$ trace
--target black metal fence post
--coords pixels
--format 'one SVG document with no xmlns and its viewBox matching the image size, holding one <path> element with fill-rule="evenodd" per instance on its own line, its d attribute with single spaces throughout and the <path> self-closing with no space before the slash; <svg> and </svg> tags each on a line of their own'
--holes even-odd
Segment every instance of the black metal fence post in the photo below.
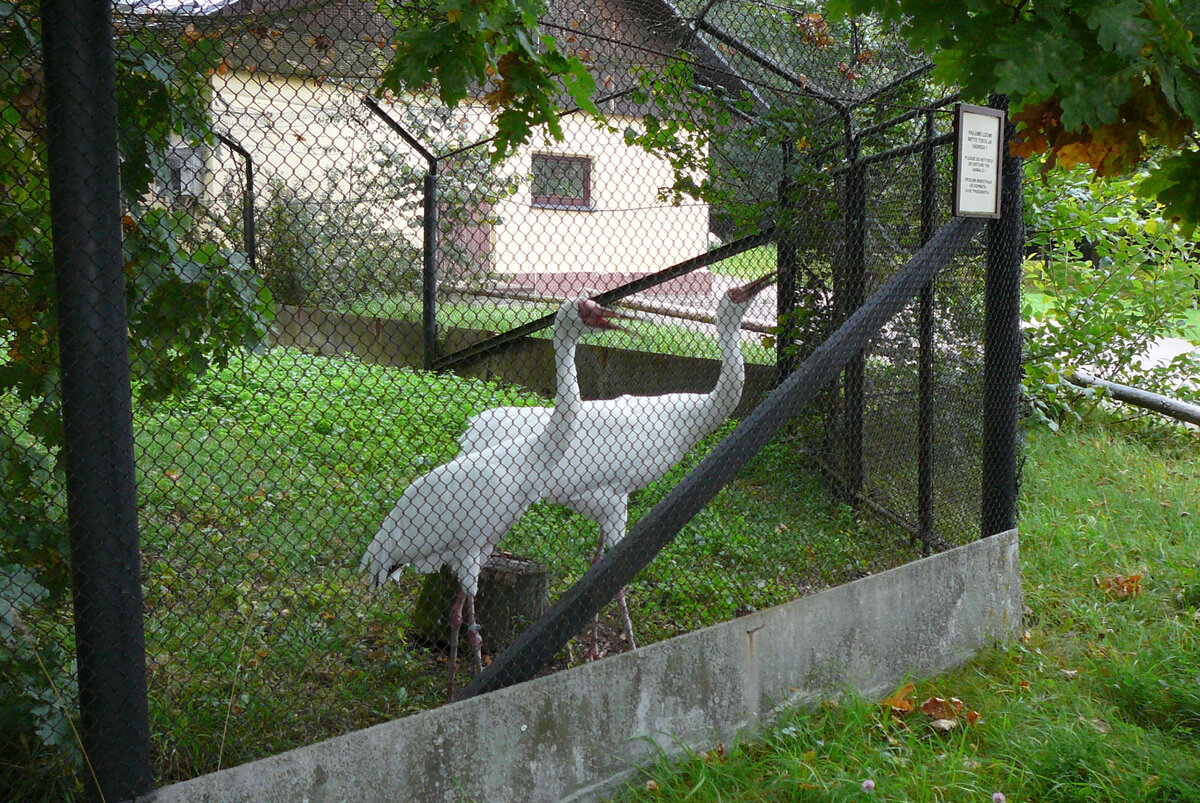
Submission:
<svg viewBox="0 0 1200 803">
<path fill-rule="evenodd" d="M 372 96 L 366 94 L 364 101 L 368 108 L 426 160 L 427 168 L 423 183 L 422 270 L 422 365 L 425 370 L 436 370 L 439 356 L 437 325 L 438 254 L 437 244 L 438 224 L 438 175 L 440 161 L 459 152 L 454 152 L 438 157 L 428 149 L 412 134 L 388 115 Z"/>
<path fill-rule="evenodd" d="M 433 370 L 438 357 L 437 316 L 438 269 L 437 255 L 438 209 L 438 163 L 431 159 L 424 180 L 422 303 L 422 323 L 423 367 L 427 370 Z"/>
<path fill-rule="evenodd" d="M 934 282 L 931 281 L 922 288 L 919 298 L 919 314 L 918 329 L 919 351 L 918 388 L 919 400 L 918 425 L 918 531 L 920 539 L 927 549 L 932 540 L 934 523 L 933 508 L 933 412 L 934 352 L 933 348 L 934 326 Z M 925 112 L 924 143 L 921 159 L 921 208 L 920 237 L 923 245 L 935 232 L 937 178 L 934 140 L 935 132 L 935 117 L 932 109 Z"/>
<path fill-rule="evenodd" d="M 122 250 L 116 102 L 111 5 L 106 1 L 44 0 L 42 14 L 52 232 L 58 306 L 69 533 L 70 537 L 82 746 L 92 773 L 86 777 L 91 794 L 115 802 L 151 791 L 151 780 L 130 379 Z"/>
<path fill-rule="evenodd" d="M 1007 151 L 1015 126 L 1006 122 L 1003 144 L 1001 218 L 988 223 L 987 246 L 987 270 L 984 293 L 986 307 L 984 341 L 985 352 L 984 397 L 988 405 L 984 408 L 981 529 L 984 537 L 1016 527 L 1018 427 L 1021 373 L 1020 293 L 1023 232 L 1022 210 L 1021 161 Z M 1008 111 L 1008 100 L 1004 95 L 991 97 L 989 105 Z"/>
<path fill-rule="evenodd" d="M 792 176 L 792 167 L 794 156 L 794 145 L 789 139 L 782 143 L 782 174 L 779 181 L 778 196 L 779 236 L 776 241 L 777 293 L 777 320 L 779 328 L 776 344 L 777 381 L 781 381 L 794 371 L 797 363 L 795 354 L 796 326 L 792 314 L 795 307 L 797 254 L 795 235 L 794 182 Z"/>
<path fill-rule="evenodd" d="M 217 132 L 217 139 L 242 157 L 244 161 L 245 191 L 243 201 L 243 228 L 244 246 L 246 250 L 251 271 L 256 273 L 256 246 L 254 178 L 254 165 L 250 153 L 239 144 L 228 137 Z"/>
</svg>

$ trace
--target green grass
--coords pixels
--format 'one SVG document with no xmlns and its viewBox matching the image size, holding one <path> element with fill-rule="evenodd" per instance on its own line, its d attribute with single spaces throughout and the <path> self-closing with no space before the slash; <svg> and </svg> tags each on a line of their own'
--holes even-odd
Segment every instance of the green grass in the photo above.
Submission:
<svg viewBox="0 0 1200 803">
<path fill-rule="evenodd" d="M 138 413 L 139 482 L 152 734 L 158 782 L 191 777 L 441 704 L 445 672 L 443 653 L 410 641 L 411 611 L 422 576 L 406 572 L 399 586 L 373 596 L 357 571 L 359 555 L 408 481 L 457 453 L 455 439 L 469 416 L 491 405 L 545 403 L 533 395 L 470 379 L 376 366 L 279 349 L 219 373 L 185 400 Z M 911 559 L 918 553 L 892 530 L 828 499 L 816 474 L 797 469 L 788 443 L 769 447 L 629 585 L 630 606 L 641 642 L 659 640 Z M 500 545 L 548 565 L 553 599 L 587 570 L 597 537 L 595 525 L 549 505 L 537 505 Z M 635 522 L 728 431 L 728 426 L 705 441 L 663 480 L 632 497 L 630 520 Z M 558 657 L 558 667 L 581 661 L 583 642 L 576 640 Z M 607 634 L 620 632 L 614 609 L 603 615 Z"/>
<path fill-rule="evenodd" d="M 792 711 L 773 726 L 762 739 L 653 766 L 618 799 L 626 801 L 807 800 L 985 801 L 998 791 L 1011 801 L 1200 801 L 1200 509 L 1200 449 L 1194 436 L 1153 446 L 1097 428 L 1075 428 L 1056 436 L 1040 429 L 1030 434 L 1021 505 L 1022 554 L 1027 633 L 1017 643 L 988 650 L 958 671 L 916 682 L 913 700 L 956 696 L 981 715 L 979 721 L 944 734 L 933 731 L 922 713 L 900 719 L 873 702 L 848 696 L 812 711 Z M 873 793 L 862 790 L 866 778 L 876 783 Z"/>
<path fill-rule="evenodd" d="M 516 301 L 480 297 L 479 302 L 453 301 L 442 300 L 438 305 L 438 322 L 440 327 L 459 327 L 484 330 L 498 333 L 509 330 L 555 312 L 558 306 L 552 303 Z M 345 311 L 357 314 L 416 321 L 421 320 L 422 308 L 420 297 L 407 295 L 384 297 L 365 297 L 354 303 Z"/>
<path fill-rule="evenodd" d="M 750 281 L 776 268 L 776 246 L 772 243 L 748 250 L 710 266 L 709 270 L 713 273 Z"/>
</svg>

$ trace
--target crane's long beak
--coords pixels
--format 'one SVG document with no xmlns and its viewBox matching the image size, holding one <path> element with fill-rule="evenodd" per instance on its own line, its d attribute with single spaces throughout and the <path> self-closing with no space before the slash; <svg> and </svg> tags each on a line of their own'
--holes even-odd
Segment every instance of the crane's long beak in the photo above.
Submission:
<svg viewBox="0 0 1200 803">
<path fill-rule="evenodd" d="M 579 302 L 580 316 L 584 323 L 594 328 L 604 330 L 625 330 L 622 326 L 612 321 L 611 318 L 632 319 L 631 316 L 603 307 L 588 298 Z"/>
<path fill-rule="evenodd" d="M 777 271 L 771 271 L 771 272 L 759 278 L 739 287 L 734 288 L 729 292 L 737 302 L 742 303 L 750 300 L 762 290 L 776 281 L 777 275 Z"/>
</svg>

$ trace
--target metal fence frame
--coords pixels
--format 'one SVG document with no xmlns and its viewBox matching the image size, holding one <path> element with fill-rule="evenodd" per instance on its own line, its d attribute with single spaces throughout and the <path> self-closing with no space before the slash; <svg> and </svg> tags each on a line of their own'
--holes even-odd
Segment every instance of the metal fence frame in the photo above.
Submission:
<svg viewBox="0 0 1200 803">
<path fill-rule="evenodd" d="M 829 173 L 846 181 L 843 202 L 846 217 L 845 268 L 835 274 L 834 296 L 843 321 L 865 301 L 867 204 L 866 169 L 919 153 L 921 161 L 920 242 L 925 243 L 933 236 L 938 215 L 936 166 L 937 150 L 953 145 L 953 132 L 936 133 L 935 113 L 961 100 L 961 93 L 953 92 L 929 104 L 859 129 L 854 118 L 855 110 L 926 74 L 932 65 L 921 66 L 853 104 L 827 94 L 701 19 L 699 28 L 747 55 L 833 110 L 831 118 L 842 127 L 842 140 L 807 156 L 811 162 L 837 148 L 844 149 L 844 162 Z M 440 352 L 438 331 L 439 275 L 437 235 L 438 166 L 444 159 L 487 143 L 488 139 L 440 156 L 432 153 L 369 95 L 364 103 L 428 163 L 423 190 L 422 364 L 428 370 L 452 370 L 494 353 L 553 325 L 551 314 L 446 354 Z M 877 510 L 902 526 L 930 552 L 948 546 L 933 532 L 933 453 L 934 287 L 931 281 L 918 296 L 920 381 L 917 521 L 909 523 L 887 510 Z M 786 322 L 794 310 L 798 256 L 789 231 L 771 226 L 595 296 L 598 303 L 610 304 L 770 242 L 777 244 L 778 319 Z M 825 470 L 836 475 L 837 490 L 850 504 L 874 504 L 864 496 L 863 434 L 865 357 L 851 358 L 842 375 L 845 413 L 841 435 L 842 471 Z M 923 135 L 915 142 L 864 155 L 863 141 L 918 117 L 924 117 Z M 796 370 L 796 359 L 785 348 L 795 337 L 783 323 L 776 341 L 776 362 L 780 382 Z M 989 330 L 988 341 L 1011 337 L 1013 326 L 1019 327 L 1019 296 L 1003 313 L 1003 333 Z M 777 185 L 780 204 L 793 203 L 791 171 L 784 169 Z M 1020 209 L 1020 170 L 1007 169 L 1003 181 Z M 988 230 L 998 242 L 1017 241 L 1020 222 Z M 1016 483 L 1001 472 L 983 485 L 993 494 Z M 784 166 L 799 160 L 791 141 L 779 142 Z M 1004 258 L 989 249 L 989 282 L 994 282 Z M 1019 381 L 1019 376 L 993 380 L 984 394 Z M 1014 276 L 1005 274 L 1003 293 L 1019 292 L 1019 269 L 1013 290 Z M 985 510 L 1002 510 L 1013 501 L 989 497 Z M 1005 517 L 989 512 L 990 532 L 1002 531 Z M 992 105 L 1007 109 L 1006 99 L 996 95 Z"/>
<path fill-rule="evenodd" d="M 129 365 L 126 339 L 117 170 L 118 161 L 110 4 L 49 0 L 43 6 L 54 253 L 62 328 L 63 417 L 68 434 L 66 464 L 83 746 L 96 792 L 111 800 L 128 799 L 152 790 L 146 692 Z M 861 349 L 879 328 L 914 297 L 920 297 L 923 343 L 931 325 L 931 279 L 955 245 L 972 237 L 982 224 L 959 218 L 934 234 L 932 207 L 922 221 L 923 249 L 869 299 L 849 288 L 842 302 L 847 315 L 837 331 L 780 384 L 772 396 L 707 458 L 532 627 L 462 693 L 467 696 L 518 682 L 553 655 L 562 641 L 606 604 L 797 410 L 845 367 L 847 399 L 860 413 L 848 415 L 846 437 L 852 454 L 850 491 L 862 486 L 852 444 L 861 439 Z M 981 536 L 1003 531 L 1015 525 L 1020 364 L 1019 304 L 1021 201 L 1019 160 L 1005 157 L 1002 218 L 989 224 L 986 288 L 985 381 L 990 398 L 1003 400 L 985 414 Z M 935 137 L 928 109 L 925 139 L 894 152 L 860 158 L 861 131 L 854 133 L 848 109 L 833 107 L 846 124 L 848 221 L 861 224 L 862 174 L 867 162 L 905 153 L 931 154 L 943 138 Z M 775 237 L 769 230 L 599 296 L 602 303 L 616 299 Z M 473 352 L 437 356 L 433 312 L 436 296 L 436 270 L 427 241 L 424 282 L 427 367 L 444 368 L 470 358 Z M 928 491 L 931 453 L 922 445 L 921 533 L 930 533 Z M 781 285 L 794 284 L 794 252 L 780 248 Z M 430 158 L 425 209 L 436 211 L 436 159 Z M 849 266 L 861 264 L 861 225 L 858 238 L 849 237 Z M 550 323 L 542 319 L 500 337 L 507 342 Z M 920 430 L 929 434 L 928 399 L 923 398 Z M 930 370 L 928 350 L 922 350 L 922 371 Z M 504 344 L 495 340 L 479 347 L 480 353 Z"/>
<path fill-rule="evenodd" d="M 152 789 L 134 455 L 134 440 L 121 231 L 116 94 L 110 3 L 51 0 L 42 4 L 53 246 L 60 321 L 63 419 L 66 433 L 65 462 L 82 744 L 97 792 L 106 800 L 125 800 Z"/>
</svg>

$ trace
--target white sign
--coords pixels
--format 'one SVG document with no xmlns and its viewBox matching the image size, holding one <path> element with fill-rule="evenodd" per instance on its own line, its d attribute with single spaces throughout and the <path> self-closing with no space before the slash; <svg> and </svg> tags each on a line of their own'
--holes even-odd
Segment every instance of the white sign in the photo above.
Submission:
<svg viewBox="0 0 1200 803">
<path fill-rule="evenodd" d="M 958 103 L 956 119 L 954 203 L 956 216 L 996 218 L 1000 216 L 1001 179 L 1000 174 L 1003 137 L 1004 112 L 1001 110 Z"/>
</svg>

